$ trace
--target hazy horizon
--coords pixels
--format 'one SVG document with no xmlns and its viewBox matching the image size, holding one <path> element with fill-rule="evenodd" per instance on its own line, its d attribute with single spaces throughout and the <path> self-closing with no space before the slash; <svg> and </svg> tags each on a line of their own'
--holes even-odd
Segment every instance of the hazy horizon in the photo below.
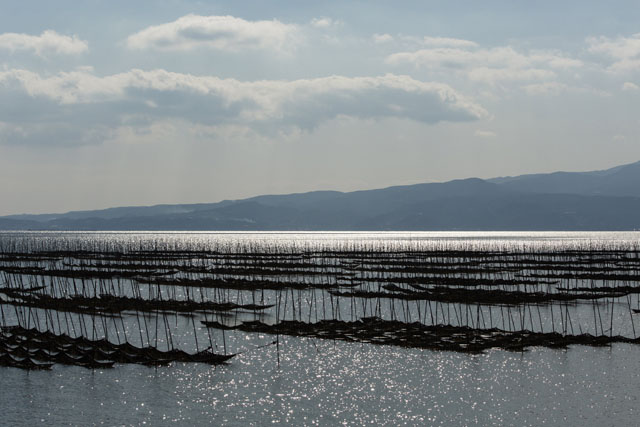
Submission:
<svg viewBox="0 0 640 427">
<path fill-rule="evenodd" d="M 214 200 L 205 200 L 186 202 L 177 201 L 175 202 L 162 202 L 145 204 L 131 205 L 112 205 L 100 207 L 94 207 L 75 209 L 64 211 L 22 212 L 4 214 L 0 213 L 0 216 L 25 215 L 54 214 L 64 214 L 77 211 L 86 211 L 103 210 L 115 208 L 134 207 L 149 207 L 167 205 L 207 204 L 221 202 L 227 200 L 241 200 L 254 197 L 263 196 L 301 194 L 313 192 L 335 191 L 344 193 L 382 189 L 399 186 L 408 186 L 426 183 L 442 183 L 452 181 L 416 182 L 371 188 L 358 188 L 342 190 L 329 188 L 314 189 L 285 193 L 259 194 L 250 194 L 245 196 Z M 451 179 L 454 180 L 464 180 L 477 178 L 485 180 L 500 178 L 508 178 L 520 175 L 511 175 L 507 176 L 468 177 Z M 568 170 L 558 171 L 552 171 L 549 173 L 558 172 L 592 172 L 602 170 L 611 169 L 609 168 L 603 168 L 590 171 L 572 171 Z M 613 165 L 611 168 L 615 167 L 624 165 Z M 534 172 L 531 174 L 538 174 Z"/>
<path fill-rule="evenodd" d="M 179 0 L 167 3 L 104 1 L 79 4 L 65 0 L 54 3 L 39 0 L 5 6 L 0 18 L 0 97 L 0 215 L 55 213 L 125 206 L 206 203 L 270 194 L 286 194 L 325 190 L 354 191 L 476 177 L 484 179 L 535 173 L 602 170 L 640 160 L 640 118 L 640 10 L 632 0 L 607 4 L 570 1 L 559 4 L 497 1 L 449 3 L 406 2 L 402 8 L 381 1 L 311 4 Z"/>
</svg>

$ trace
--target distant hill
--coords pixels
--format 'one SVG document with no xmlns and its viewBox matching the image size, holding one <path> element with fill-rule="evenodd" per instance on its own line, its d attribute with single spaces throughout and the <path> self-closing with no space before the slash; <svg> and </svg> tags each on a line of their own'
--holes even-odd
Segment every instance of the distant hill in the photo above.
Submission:
<svg viewBox="0 0 640 427">
<path fill-rule="evenodd" d="M 546 174 L 536 174 L 497 178 L 487 180 L 513 190 L 527 192 L 561 194 L 598 195 L 605 196 L 621 196 L 640 197 L 640 162 L 616 167 L 607 170 L 588 172 L 558 172 Z"/>
<path fill-rule="evenodd" d="M 37 215 L 15 215 L 0 217 L 0 229 L 5 230 L 372 230 L 623 230 L 640 229 L 640 162 L 601 171 L 587 172 L 563 172 L 505 177 L 483 180 L 474 178 L 444 182 L 391 187 L 382 189 L 350 192 L 322 191 L 284 195 L 264 195 L 241 200 L 227 200 L 215 203 L 122 207 L 101 210 Z"/>
</svg>

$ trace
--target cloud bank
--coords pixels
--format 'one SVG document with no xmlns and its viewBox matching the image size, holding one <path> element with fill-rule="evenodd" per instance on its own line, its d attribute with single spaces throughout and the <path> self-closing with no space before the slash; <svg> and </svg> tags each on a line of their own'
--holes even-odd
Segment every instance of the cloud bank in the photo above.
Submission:
<svg viewBox="0 0 640 427">
<path fill-rule="evenodd" d="M 500 81 L 520 81 L 550 79 L 556 76 L 556 70 L 566 70 L 580 67 L 584 64 L 579 60 L 564 56 L 556 51 L 537 51 L 526 53 L 522 53 L 509 46 L 486 49 L 476 49 L 474 42 L 465 40 L 442 38 L 425 38 L 425 44 L 437 46 L 413 51 L 395 53 L 387 57 L 385 63 L 392 65 L 411 65 L 415 67 L 463 72 L 473 81 L 494 84 Z"/>
<path fill-rule="evenodd" d="M 602 55 L 613 61 L 609 67 L 609 71 L 619 73 L 640 71 L 640 33 L 636 33 L 629 37 L 619 37 L 615 38 L 601 37 L 592 37 L 587 39 L 588 47 L 589 52 Z"/>
<path fill-rule="evenodd" d="M 41 123 L 54 114 L 61 123 L 78 123 L 84 117 L 93 125 L 116 126 L 122 116 L 143 116 L 150 121 L 162 118 L 175 118 L 212 125 L 229 124 L 250 126 L 260 129 L 271 129 L 286 126 L 308 129 L 340 116 L 370 119 L 397 117 L 425 123 L 435 123 L 443 121 L 472 121 L 487 115 L 482 107 L 445 84 L 420 81 L 407 76 L 389 74 L 376 77 L 353 77 L 335 76 L 287 81 L 275 80 L 247 81 L 211 76 L 198 76 L 161 70 L 146 71 L 138 69 L 106 76 L 98 76 L 85 69 L 46 76 L 27 70 L 15 69 L 0 72 L 0 96 L 5 92 L 15 97 L 14 105 L 38 104 L 43 111 L 33 111 L 28 119 Z M 22 109 L 28 111 L 34 106 L 30 105 Z"/>
<path fill-rule="evenodd" d="M 189 14 L 172 22 L 148 27 L 128 37 L 127 46 L 132 49 L 141 50 L 145 49 L 187 51 L 199 48 L 207 48 L 228 51 L 238 51 L 248 49 L 263 49 L 279 51 L 284 51 L 295 46 L 299 38 L 299 27 L 291 24 L 285 24 L 277 20 L 249 21 L 231 16 L 204 16 Z"/>
<path fill-rule="evenodd" d="M 18 51 L 31 51 L 40 56 L 45 56 L 49 54 L 59 54 L 76 55 L 88 51 L 88 43 L 80 39 L 76 36 L 67 36 L 59 34 L 52 30 L 47 30 L 38 36 L 20 33 L 8 33 L 0 34 L 0 49 L 5 49 L 13 52 Z"/>
</svg>

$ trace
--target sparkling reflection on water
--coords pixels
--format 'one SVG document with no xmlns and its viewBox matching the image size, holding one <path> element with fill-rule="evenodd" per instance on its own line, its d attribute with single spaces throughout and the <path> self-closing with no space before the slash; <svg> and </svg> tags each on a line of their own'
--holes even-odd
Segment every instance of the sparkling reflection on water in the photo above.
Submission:
<svg viewBox="0 0 640 427">
<path fill-rule="evenodd" d="M 410 425 L 636 425 L 640 374 L 636 368 L 640 351 L 628 345 L 616 345 L 611 349 L 576 347 L 567 350 L 533 349 L 522 354 L 498 350 L 479 355 L 426 351 L 304 339 L 284 338 L 281 350 L 281 366 L 277 368 L 275 347 L 258 349 L 238 357 L 228 366 L 214 368 L 179 364 L 157 369 L 138 366 L 121 366 L 111 370 L 95 371 L 72 367 L 57 367 L 51 372 L 28 372 L 4 367 L 0 379 L 0 391 L 3 422 L 9 425 L 32 425 L 39 422 L 49 425 L 142 425 L 264 425 L 274 422 L 295 425 L 337 425 L 341 424 Z"/>
<path fill-rule="evenodd" d="M 23 232 L 0 232 L 0 238 L 4 241 L 18 241 L 30 243 L 34 247 L 56 245 L 60 248 L 90 250 L 98 248 L 113 250 L 137 248 L 150 249 L 157 247 L 163 249 L 216 250 L 238 250 L 242 251 L 266 249 L 303 250 L 333 250 L 337 249 L 382 250 L 425 250 L 440 249 L 517 250 L 569 249 L 631 247 L 640 248 L 640 231 L 608 232 L 545 232 L 513 231 L 491 232 L 449 231 L 427 232 L 118 232 Z"/>
<path fill-rule="evenodd" d="M 196 364 L 174 364 L 168 367 L 119 366 L 112 370 L 92 371 L 76 367 L 57 366 L 50 372 L 27 372 L 12 368 L 0 368 L 0 425 L 89 425 L 93 424 L 116 425 L 263 425 L 273 423 L 300 425 L 337 425 L 341 424 L 410 425 L 637 425 L 640 373 L 637 369 L 640 352 L 638 347 L 620 344 L 609 348 L 572 347 L 567 350 L 535 348 L 523 353 L 494 350 L 481 355 L 473 355 L 327 341 L 281 336 L 280 367 L 277 366 L 275 345 L 256 349 L 271 337 L 246 335 L 242 338 L 247 352 L 234 358 L 229 365 L 215 368 Z M 212 234 L 208 233 L 30 233 L 26 234 L 6 233 L 1 238 L 59 239 L 76 242 L 109 240 L 112 244 L 161 239 L 168 244 L 206 247 L 220 241 L 233 245 L 243 244 L 336 246 L 367 242 L 373 245 L 411 245 L 421 247 L 447 242 L 464 245 L 515 246 L 637 245 L 640 235 L 636 233 L 307 233 Z"/>
</svg>

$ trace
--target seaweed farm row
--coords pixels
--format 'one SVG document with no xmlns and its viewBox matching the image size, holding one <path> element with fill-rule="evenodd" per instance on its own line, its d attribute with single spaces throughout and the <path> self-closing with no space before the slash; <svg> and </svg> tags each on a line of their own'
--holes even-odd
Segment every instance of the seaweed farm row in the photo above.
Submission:
<svg viewBox="0 0 640 427">
<path fill-rule="evenodd" d="M 581 241 L 569 244 L 447 240 L 395 241 L 375 244 L 371 241 L 282 241 L 269 236 L 256 240 L 211 235 L 196 240 L 158 235 L 124 236 L 8 233 L 0 235 L 0 365 L 31 369 L 49 369 L 58 364 L 102 369 L 128 363 L 156 366 L 174 363 L 232 363 L 235 354 L 254 350 L 243 337 L 260 337 L 261 345 L 281 352 L 280 335 L 461 352 L 479 352 L 494 348 L 522 351 L 531 346 L 608 345 L 617 342 L 639 344 L 640 310 L 640 246 L 634 241 Z"/>
</svg>

